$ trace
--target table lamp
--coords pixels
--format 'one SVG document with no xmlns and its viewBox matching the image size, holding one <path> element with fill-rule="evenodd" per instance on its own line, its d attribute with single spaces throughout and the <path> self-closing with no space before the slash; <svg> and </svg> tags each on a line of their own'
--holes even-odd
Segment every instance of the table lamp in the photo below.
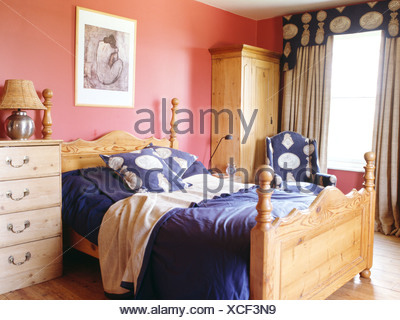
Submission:
<svg viewBox="0 0 400 320">
<path fill-rule="evenodd" d="M 233 136 L 229 134 L 230 135 L 223 136 L 219 141 L 211 156 L 209 160 L 209 164 L 208 166 L 210 170 L 211 162 L 211 161 L 219 146 L 223 139 L 224 140 L 232 140 L 233 138 Z"/>
<path fill-rule="evenodd" d="M 32 81 L 28 80 L 22 80 L 13 79 L 5 81 L 3 92 L 0 105 L 0 110 L 13 110 L 12 115 L 7 118 L 5 123 L 6 127 L 6 132 L 9 137 L 14 140 L 27 140 L 34 132 L 35 127 L 34 122 L 27 114 L 25 111 L 21 111 L 21 109 L 38 110 L 44 110 L 46 109 L 40 100 L 37 94 Z"/>
</svg>

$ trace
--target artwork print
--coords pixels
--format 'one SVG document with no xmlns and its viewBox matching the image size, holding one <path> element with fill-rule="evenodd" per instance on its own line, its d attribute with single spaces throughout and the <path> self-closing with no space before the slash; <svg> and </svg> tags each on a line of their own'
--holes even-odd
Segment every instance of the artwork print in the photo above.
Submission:
<svg viewBox="0 0 400 320">
<path fill-rule="evenodd" d="M 77 7 L 77 19 L 75 87 L 75 105 L 80 106 L 133 107 L 134 89 L 134 76 L 136 25 L 136 21 L 129 19 L 106 14 L 91 10 Z"/>
<path fill-rule="evenodd" d="M 97 27 L 98 26 L 85 25 L 85 40 L 84 73 L 84 87 L 89 88 L 106 90 L 127 91 L 128 87 L 129 51 L 129 35 L 128 33 Z"/>
</svg>

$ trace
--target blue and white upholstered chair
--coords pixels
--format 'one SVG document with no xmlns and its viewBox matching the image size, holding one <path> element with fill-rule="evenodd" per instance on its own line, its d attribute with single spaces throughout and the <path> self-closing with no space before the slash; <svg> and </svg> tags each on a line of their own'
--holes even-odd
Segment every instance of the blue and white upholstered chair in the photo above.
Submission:
<svg viewBox="0 0 400 320">
<path fill-rule="evenodd" d="M 274 136 L 266 139 L 266 163 L 274 168 L 275 174 L 273 185 L 276 188 L 287 189 L 287 185 L 302 182 L 313 184 L 323 187 L 330 186 L 336 186 L 336 176 L 328 174 L 321 173 L 319 168 L 318 161 L 317 146 L 316 141 L 305 137 L 298 133 L 290 131 L 284 131 Z"/>
</svg>

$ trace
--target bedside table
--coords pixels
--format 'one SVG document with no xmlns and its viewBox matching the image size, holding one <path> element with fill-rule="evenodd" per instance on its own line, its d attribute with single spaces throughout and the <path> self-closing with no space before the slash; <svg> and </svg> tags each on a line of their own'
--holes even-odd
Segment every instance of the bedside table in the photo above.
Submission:
<svg viewBox="0 0 400 320">
<path fill-rule="evenodd" d="M 62 275 L 62 233 L 61 210 L 61 156 L 60 149 L 61 141 L 49 140 L 28 140 L 24 141 L 4 140 L 0 142 L 0 293 L 4 293 L 55 278 Z"/>
</svg>

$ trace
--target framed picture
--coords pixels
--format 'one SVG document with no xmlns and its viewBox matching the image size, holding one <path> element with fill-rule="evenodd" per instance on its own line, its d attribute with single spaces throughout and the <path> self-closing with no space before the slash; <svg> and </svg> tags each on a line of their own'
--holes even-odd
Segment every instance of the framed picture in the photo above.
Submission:
<svg viewBox="0 0 400 320">
<path fill-rule="evenodd" d="M 134 104 L 136 35 L 137 22 L 134 20 L 100 12 L 76 6 L 76 44 L 75 67 L 75 106 L 112 107 L 133 108 Z"/>
</svg>

